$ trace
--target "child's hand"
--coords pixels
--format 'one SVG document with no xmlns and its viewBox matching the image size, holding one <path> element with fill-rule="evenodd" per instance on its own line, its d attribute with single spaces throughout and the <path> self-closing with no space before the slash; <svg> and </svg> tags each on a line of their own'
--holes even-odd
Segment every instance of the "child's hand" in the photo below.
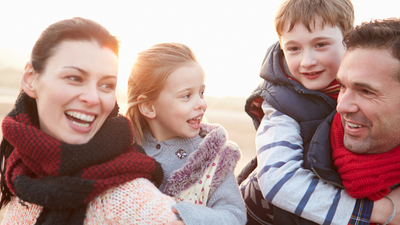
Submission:
<svg viewBox="0 0 400 225">
<path fill-rule="evenodd" d="M 178 220 L 176 221 L 170 222 L 163 225 L 185 225 L 185 224 L 182 220 Z M 176 214 L 178 214 L 177 210 L 174 208 L 172 208 L 172 211 Z"/>
</svg>

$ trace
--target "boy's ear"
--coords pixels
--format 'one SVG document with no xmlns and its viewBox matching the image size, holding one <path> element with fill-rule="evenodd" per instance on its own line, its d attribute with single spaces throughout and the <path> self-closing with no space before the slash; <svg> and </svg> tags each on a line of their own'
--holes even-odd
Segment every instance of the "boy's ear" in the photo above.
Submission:
<svg viewBox="0 0 400 225">
<path fill-rule="evenodd" d="M 141 113 L 141 114 L 150 119 L 152 119 L 156 117 L 156 112 L 154 106 L 151 101 L 145 101 L 145 102 L 138 104 L 138 107 Z M 148 97 L 144 95 L 140 95 L 137 100 L 138 101 L 140 101 L 147 98 Z"/>
<path fill-rule="evenodd" d="M 21 78 L 21 86 L 25 93 L 29 94 L 27 95 L 33 98 L 37 98 L 37 96 L 34 84 L 35 76 L 37 75 L 33 68 L 32 63 L 30 62 L 28 62 L 25 67 L 23 74 Z"/>
</svg>

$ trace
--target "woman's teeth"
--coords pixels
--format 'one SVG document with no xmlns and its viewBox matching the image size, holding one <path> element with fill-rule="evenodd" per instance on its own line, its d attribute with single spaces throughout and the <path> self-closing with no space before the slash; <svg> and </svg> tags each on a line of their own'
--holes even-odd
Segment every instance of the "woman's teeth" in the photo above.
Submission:
<svg viewBox="0 0 400 225">
<path fill-rule="evenodd" d="M 85 114 L 73 111 L 66 111 L 66 115 L 70 117 L 69 118 L 72 123 L 72 124 L 76 125 L 80 127 L 84 127 L 85 128 L 90 126 L 90 123 L 94 121 L 95 117 L 95 116 Z"/>
<path fill-rule="evenodd" d="M 93 121 L 95 117 L 96 116 L 88 115 L 81 113 L 73 111 L 67 111 L 66 114 L 77 119 L 87 122 L 93 122 Z"/>
</svg>

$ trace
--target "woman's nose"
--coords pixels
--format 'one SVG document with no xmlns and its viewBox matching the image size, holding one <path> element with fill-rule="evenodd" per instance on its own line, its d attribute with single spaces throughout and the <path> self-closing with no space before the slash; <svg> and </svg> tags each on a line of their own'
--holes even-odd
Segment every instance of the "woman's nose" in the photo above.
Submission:
<svg viewBox="0 0 400 225">
<path fill-rule="evenodd" d="M 79 99 L 84 102 L 88 105 L 91 106 L 96 105 L 100 103 L 100 100 L 98 91 L 97 86 L 93 85 L 87 85 L 87 86 L 84 90 L 82 94 L 80 95 Z"/>
</svg>

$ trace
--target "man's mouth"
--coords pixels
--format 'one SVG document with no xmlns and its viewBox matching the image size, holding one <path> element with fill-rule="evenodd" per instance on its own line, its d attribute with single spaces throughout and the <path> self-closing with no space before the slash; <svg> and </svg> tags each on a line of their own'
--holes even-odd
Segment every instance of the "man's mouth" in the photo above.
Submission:
<svg viewBox="0 0 400 225">
<path fill-rule="evenodd" d="M 93 121 L 95 120 L 95 116 L 77 112 L 75 111 L 66 111 L 65 114 L 72 124 L 85 128 L 90 126 Z"/>
<path fill-rule="evenodd" d="M 355 129 L 356 128 L 360 128 L 363 126 L 361 125 L 356 124 L 348 122 L 347 121 L 347 125 L 351 128 Z"/>
</svg>

